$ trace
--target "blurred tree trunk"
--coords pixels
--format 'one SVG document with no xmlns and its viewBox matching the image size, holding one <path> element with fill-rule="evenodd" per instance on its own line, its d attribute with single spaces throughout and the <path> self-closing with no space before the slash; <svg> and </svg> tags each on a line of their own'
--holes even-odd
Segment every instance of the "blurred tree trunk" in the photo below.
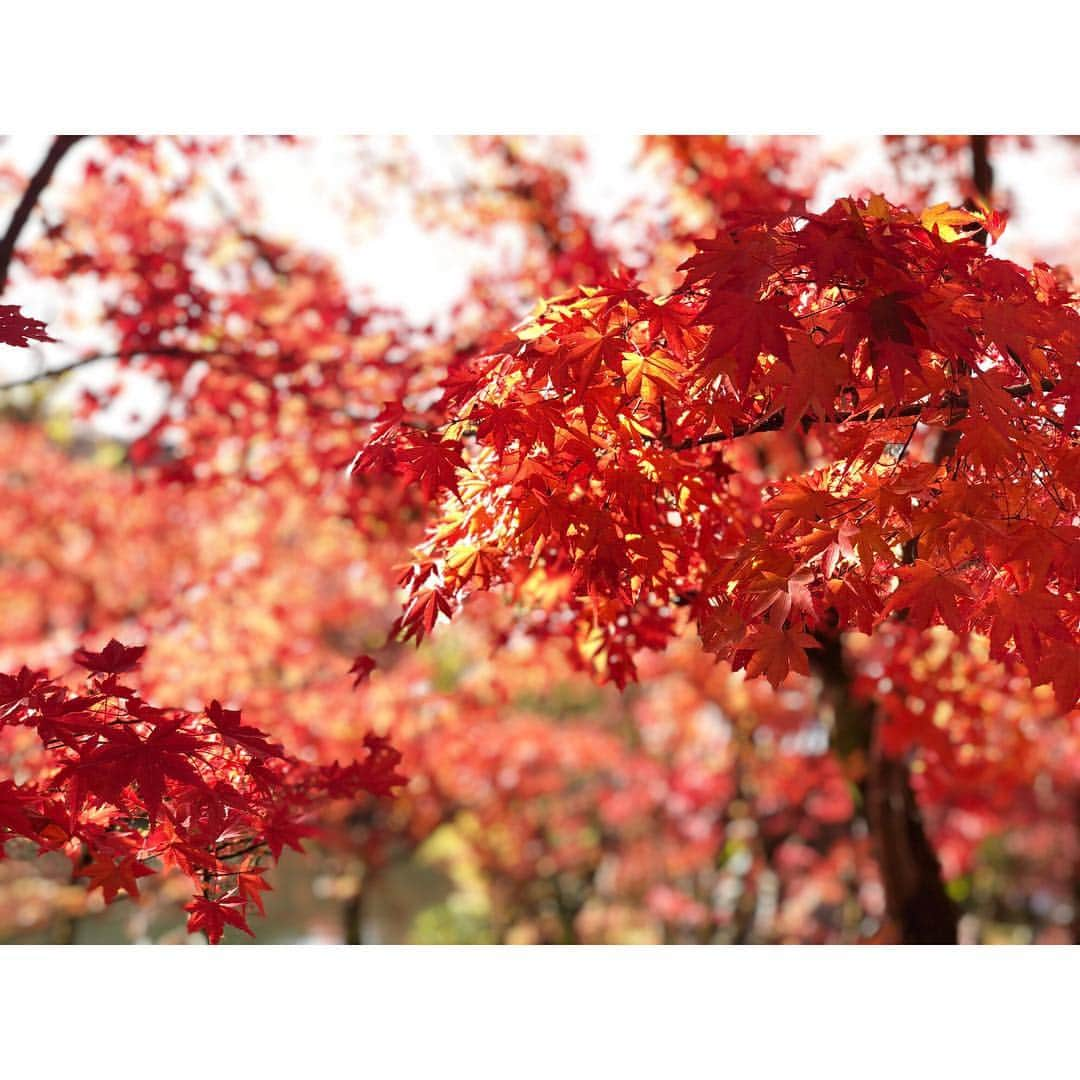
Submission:
<svg viewBox="0 0 1080 1080">
<path fill-rule="evenodd" d="M 344 943 L 348 945 L 363 945 L 363 890 L 360 889 L 344 903 L 342 914 L 343 922 L 343 935 Z"/>
<path fill-rule="evenodd" d="M 881 875 L 887 915 L 900 944 L 955 944 L 958 939 L 958 914 L 946 891 L 940 863 L 926 834 L 921 812 L 910 784 L 908 763 L 887 755 L 880 744 L 878 710 L 873 702 L 857 700 L 839 636 L 820 635 L 821 649 L 812 654 L 825 697 L 833 709 L 833 747 L 842 758 L 860 754 L 867 765 L 860 785 L 865 813 Z"/>
<path fill-rule="evenodd" d="M 54 925 L 52 933 L 52 944 L 61 945 L 76 945 L 80 920 L 77 916 L 67 915 L 61 917 Z"/>
<path fill-rule="evenodd" d="M 364 934 L 365 906 L 366 895 L 374 879 L 369 869 L 357 869 L 352 875 L 353 890 L 344 903 L 342 909 L 342 938 L 346 945 L 365 945 Z"/>
<path fill-rule="evenodd" d="M 947 893 L 939 860 L 926 834 L 920 810 L 911 787 L 907 763 L 890 757 L 878 748 L 872 752 L 865 785 L 865 798 L 868 820 L 878 855 L 888 914 L 903 944 L 956 944 L 958 939 L 958 913 Z"/>
<path fill-rule="evenodd" d="M 976 192 L 988 204 L 992 194 L 994 174 L 989 155 L 989 137 L 985 135 L 971 135 L 970 140 L 970 145 L 972 164 L 972 181 Z M 986 234 L 982 233 L 982 243 L 986 243 Z"/>
</svg>

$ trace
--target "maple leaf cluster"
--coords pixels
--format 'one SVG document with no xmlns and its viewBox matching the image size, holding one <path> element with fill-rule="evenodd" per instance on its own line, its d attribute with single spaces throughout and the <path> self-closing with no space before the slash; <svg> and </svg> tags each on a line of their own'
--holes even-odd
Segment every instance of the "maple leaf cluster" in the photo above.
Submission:
<svg viewBox="0 0 1080 1080">
<path fill-rule="evenodd" d="M 1052 683 L 1064 710 L 1076 701 L 1077 539 L 1076 405 L 1078 316 L 1068 287 L 1043 265 L 1028 270 L 990 255 L 971 235 L 986 224 L 978 212 L 930 210 L 919 217 L 876 196 L 867 203 L 843 198 L 826 211 L 735 228 L 699 245 L 675 294 L 653 299 L 626 276 L 546 302 L 515 335 L 445 390 L 446 424 L 426 430 L 387 420 L 356 460 L 362 471 L 377 457 L 442 497 L 440 514 L 406 579 L 410 597 L 396 630 L 419 641 L 473 591 L 502 585 L 523 598 L 538 573 L 559 582 L 551 608 L 569 612 L 581 661 L 621 685 L 633 677 L 633 651 L 663 645 L 673 636 L 673 610 L 689 605 L 707 648 L 779 686 L 789 671 L 809 672 L 807 653 L 823 632 L 871 631 L 888 618 L 991 634 L 992 655 L 1019 654 L 1034 684 Z M 745 450 L 752 438 L 769 431 L 805 433 L 813 454 L 796 476 L 762 476 Z"/>
<path fill-rule="evenodd" d="M 330 799 L 355 799 L 364 792 L 387 798 L 405 779 L 395 771 L 401 755 L 376 735 L 365 737 L 366 757 L 347 766 L 311 766 L 291 756 L 259 730 L 243 722 L 240 711 L 225 708 L 215 699 L 200 713 L 153 706 L 124 680 L 140 663 L 145 646 L 124 646 L 113 639 L 99 652 L 77 649 L 73 660 L 88 672 L 83 687 L 74 692 L 45 673 L 27 668 L 0 677 L 0 730 L 15 739 L 18 751 L 7 759 L 11 775 L 0 781 L 0 855 L 9 841 L 30 842 L 39 852 L 59 851 L 71 858 L 73 877 L 88 879 L 87 890 L 100 889 L 108 905 L 122 893 L 138 900 L 140 879 L 173 870 L 189 878 L 195 894 L 186 906 L 189 932 L 204 931 L 211 945 L 220 941 L 227 925 L 254 936 L 246 920 L 251 910 L 265 911 L 259 894 L 270 887 L 262 876 L 287 846 L 300 851 L 303 838 L 316 832 L 309 822 L 314 810 Z"/>
<path fill-rule="evenodd" d="M 82 350 L 63 370 L 108 361 L 117 376 L 106 388 L 83 392 L 77 414 L 83 421 L 111 407 L 135 374 L 151 381 L 172 407 L 149 415 L 129 449 L 131 461 L 169 481 L 195 482 L 237 476 L 257 484 L 279 475 L 299 487 L 320 487 L 352 458 L 356 418 L 376 415 L 378 401 L 424 393 L 427 376 L 411 358 L 421 356 L 431 337 L 346 284 L 331 259 L 247 229 L 213 202 L 248 204 L 250 197 L 241 171 L 231 169 L 227 196 L 192 180 L 207 159 L 225 154 L 229 141 L 180 143 L 179 150 L 192 159 L 192 173 L 178 182 L 163 160 L 174 141 L 111 140 L 83 165 L 80 187 L 66 207 L 63 220 L 26 254 L 27 265 L 38 278 L 93 289 L 100 300 L 99 320 L 109 331 L 109 346 Z M 215 210 L 205 222 L 208 200 Z"/>
</svg>

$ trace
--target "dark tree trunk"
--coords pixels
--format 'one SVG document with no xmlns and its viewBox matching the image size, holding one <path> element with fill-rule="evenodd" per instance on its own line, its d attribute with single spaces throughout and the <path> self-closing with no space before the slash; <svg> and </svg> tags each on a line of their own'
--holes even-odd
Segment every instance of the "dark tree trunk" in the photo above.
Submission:
<svg viewBox="0 0 1080 1080">
<path fill-rule="evenodd" d="M 358 881 L 354 892 L 345 902 L 342 909 L 342 934 L 345 945 L 364 945 L 364 885 Z"/>
<path fill-rule="evenodd" d="M 73 945 L 77 943 L 80 920 L 77 916 L 71 915 L 69 916 L 62 916 L 53 928 L 52 943 L 58 945 Z"/>
<path fill-rule="evenodd" d="M 905 762 L 894 759 L 875 748 L 871 755 L 865 786 L 865 798 L 867 817 L 878 858 L 885 893 L 887 913 L 902 944 L 956 944 L 958 939 L 958 913 L 946 891 L 940 864 L 923 826 L 922 816 L 910 784 L 909 769 Z"/>
<path fill-rule="evenodd" d="M 971 135 L 970 144 L 972 163 L 972 179 L 975 190 L 984 199 L 988 201 L 992 193 L 994 174 L 989 155 L 989 137 L 985 135 Z"/>
<path fill-rule="evenodd" d="M 840 637 L 821 634 L 819 638 L 822 648 L 811 653 L 825 696 L 833 710 L 833 747 L 842 756 L 860 753 L 867 764 L 861 787 L 866 817 L 879 866 L 885 897 L 886 912 L 900 944 L 955 944 L 958 939 L 958 913 L 946 891 L 940 864 L 925 831 L 922 815 L 910 783 L 908 764 L 884 753 L 877 733 L 878 712 L 874 703 L 855 699 Z"/>
<path fill-rule="evenodd" d="M 972 183 L 976 194 L 988 207 L 992 201 L 994 174 L 989 152 L 989 137 L 985 135 L 971 135 L 969 143 L 970 147 L 972 174 Z M 984 245 L 988 243 L 989 237 L 985 230 L 979 230 L 973 238 Z M 974 204 L 978 201 L 971 199 L 969 203 Z"/>
</svg>

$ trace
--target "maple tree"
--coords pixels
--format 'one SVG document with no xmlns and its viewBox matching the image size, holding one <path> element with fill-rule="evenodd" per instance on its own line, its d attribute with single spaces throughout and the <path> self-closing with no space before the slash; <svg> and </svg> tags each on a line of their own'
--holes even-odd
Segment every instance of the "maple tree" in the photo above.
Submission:
<svg viewBox="0 0 1080 1080">
<path fill-rule="evenodd" d="M 956 940 L 958 883 L 981 872 L 980 845 L 997 836 L 1015 840 L 1042 888 L 1072 889 L 1039 851 L 1075 830 L 1074 724 L 1077 695 L 1077 308 L 1065 270 L 996 257 L 1008 207 L 992 188 L 996 138 L 890 141 L 904 199 L 861 192 L 814 211 L 811 142 L 668 135 L 646 139 L 639 158 L 663 192 L 600 221 L 573 198 L 583 151 L 573 140 L 467 140 L 458 182 L 429 184 L 413 162 L 384 172 L 405 187 L 420 226 L 492 245 L 510 229 L 518 242 L 472 275 L 448 318 L 425 326 L 349 285 L 332 259 L 262 232 L 256 193 L 232 140 L 58 138 L 20 194 L 0 264 L 65 289 L 92 289 L 107 337 L 35 373 L 9 380 L 1 572 L 12 607 L 2 646 L 13 664 L 52 664 L 90 634 L 151 642 L 142 676 L 156 699 L 186 702 L 155 720 L 139 695 L 79 707 L 101 725 L 45 752 L 37 778 L 92 779 L 74 814 L 106 813 L 124 840 L 101 852 L 66 841 L 110 902 L 154 866 L 158 814 L 182 815 L 201 785 L 240 787 L 215 813 L 237 818 L 266 865 L 307 821 L 320 827 L 316 859 L 340 874 L 345 938 L 361 938 L 361 901 L 391 869 L 447 842 L 481 882 L 495 940 L 612 940 L 655 931 L 665 940 Z M 160 396 L 157 411 L 117 447 L 69 437 L 66 453 L 43 439 L 56 375 L 111 365 L 115 381 L 75 402 L 77 424 L 108 412 L 140 378 Z M 190 925 L 216 939 L 258 901 L 259 874 L 226 873 L 215 835 L 189 841 L 220 871 L 189 903 Z M 4 343 L 21 348 L 64 336 L 21 304 L 0 310 Z M 41 235 L 19 239 L 74 147 L 83 155 L 79 186 L 48 205 Z M 932 187 L 905 178 L 914 159 L 931 159 L 965 205 L 927 204 Z M 563 716 L 552 704 L 563 686 L 590 702 L 585 715 Z M 11 731 L 40 725 L 28 696 Z M 272 817 L 271 778 L 293 824 Z M 409 785 L 390 795 L 397 751 Z M 298 153 L 293 142 L 268 140 L 261 153 Z M 361 764 L 342 768 L 373 729 Z M 247 724 L 216 701 L 243 702 Z"/>
<path fill-rule="evenodd" d="M 391 460 L 405 474 L 443 492 L 441 511 L 406 580 L 410 598 L 396 630 L 418 642 L 475 590 L 504 586 L 522 596 L 537 574 L 557 579 L 557 601 L 544 612 L 550 619 L 570 615 L 573 646 L 581 662 L 622 686 L 634 677 L 634 654 L 642 647 L 661 647 L 678 631 L 674 611 L 686 605 L 707 649 L 779 687 L 789 673 L 810 674 L 810 650 L 832 650 L 846 631 L 873 634 L 899 618 L 915 632 L 942 624 L 958 634 L 988 633 L 991 658 L 1021 665 L 1034 687 L 1051 683 L 1062 711 L 1077 703 L 1076 448 L 1077 315 L 1068 286 L 1045 265 L 1028 270 L 989 255 L 977 236 L 996 236 L 1002 224 L 996 212 L 932 207 L 917 215 L 877 197 L 840 200 L 822 214 L 761 212 L 757 221 L 698 242 L 681 285 L 670 295 L 653 298 L 626 275 L 543 302 L 526 324 L 449 386 L 441 405 L 449 419 L 435 430 L 394 417 L 381 426 L 355 462 L 359 470 Z M 940 882 L 922 878 L 891 889 L 891 912 L 907 940 L 951 940 L 956 927 Z M 743 459 L 738 470 L 715 448 L 772 430 L 804 432 L 803 467 L 796 475 L 754 475 Z M 906 798 L 912 858 L 936 877 L 936 861 Z M 901 761 L 881 755 L 882 784 L 906 783 Z M 831 675 L 843 685 L 842 658 Z"/>
</svg>

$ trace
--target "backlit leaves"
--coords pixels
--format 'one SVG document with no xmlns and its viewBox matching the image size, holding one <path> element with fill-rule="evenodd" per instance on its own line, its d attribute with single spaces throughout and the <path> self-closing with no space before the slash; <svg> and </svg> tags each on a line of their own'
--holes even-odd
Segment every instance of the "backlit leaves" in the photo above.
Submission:
<svg viewBox="0 0 1080 1080">
<path fill-rule="evenodd" d="M 526 566 L 570 582 L 539 627 L 563 605 L 592 628 L 575 645 L 584 663 L 608 679 L 629 671 L 631 648 L 664 643 L 671 631 L 662 612 L 692 594 L 703 640 L 726 659 L 749 653 L 746 671 L 778 683 L 789 670 L 806 674 L 806 650 L 815 630 L 871 629 L 901 616 L 917 627 L 943 625 L 957 633 L 990 628 L 1001 613 L 994 649 L 1014 641 L 1035 680 L 1046 678 L 1041 657 L 1058 624 L 1041 617 L 1028 626 L 1011 615 L 1015 581 L 1038 581 L 1056 610 L 1077 611 L 1077 565 L 1060 549 L 1006 543 L 1031 525 L 1058 527 L 1075 511 L 1076 490 L 1066 495 L 1053 476 L 1053 461 L 1068 453 L 1068 437 L 1050 396 L 1076 379 L 1080 321 L 1069 293 L 1044 274 L 995 259 L 974 238 L 988 223 L 982 212 L 934 206 L 917 216 L 874 195 L 868 202 L 843 198 L 821 214 L 747 223 L 698 244 L 673 295 L 651 298 L 627 280 L 572 291 L 540 306 L 510 345 L 477 366 L 471 396 L 454 395 L 450 445 L 430 435 L 403 437 L 411 469 L 437 496 L 441 511 L 406 583 L 411 593 L 395 631 L 419 642 L 472 591 L 516 587 Z M 778 458 L 775 440 L 802 439 L 802 461 Z"/>
</svg>

